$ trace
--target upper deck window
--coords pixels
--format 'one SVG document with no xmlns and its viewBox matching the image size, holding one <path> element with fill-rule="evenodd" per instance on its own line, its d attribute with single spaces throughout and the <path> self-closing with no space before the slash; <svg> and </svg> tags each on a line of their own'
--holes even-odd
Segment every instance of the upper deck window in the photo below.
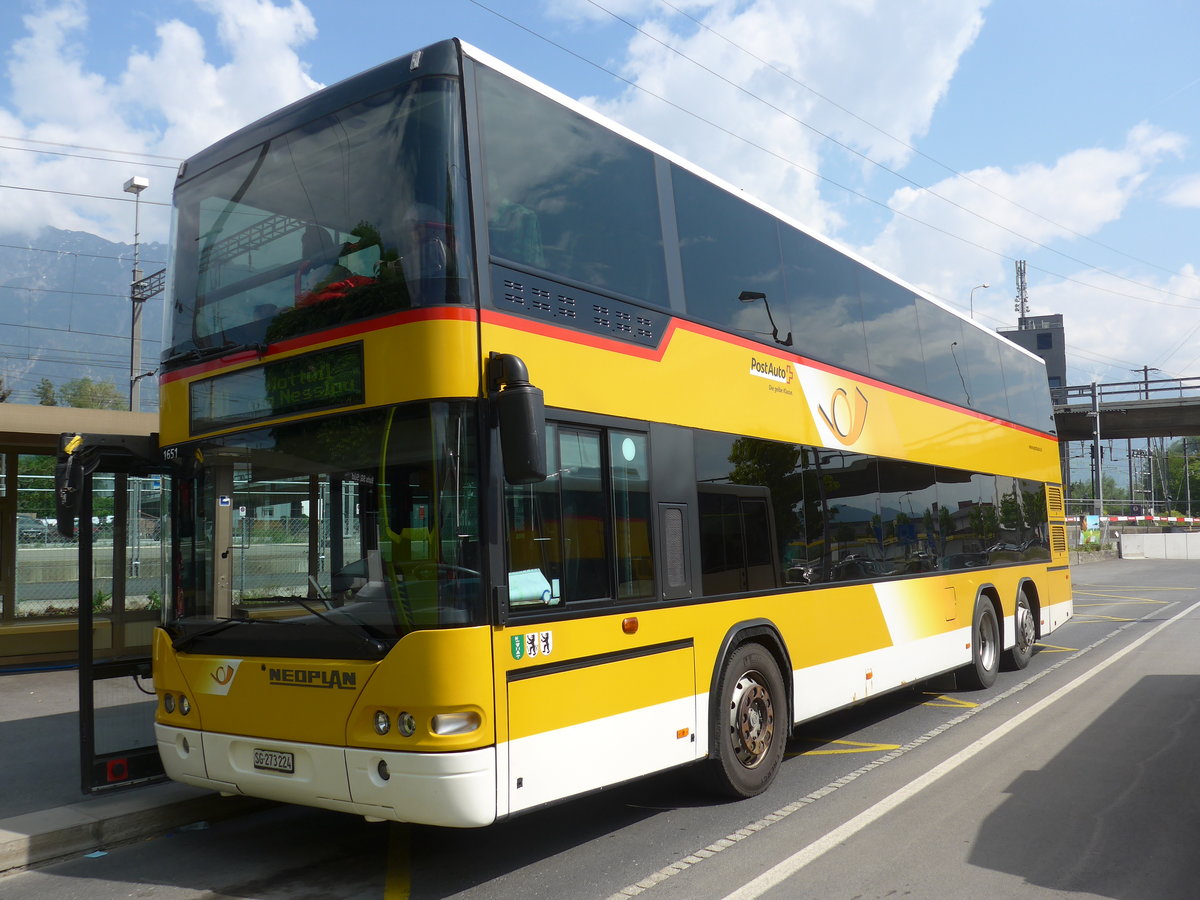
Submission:
<svg viewBox="0 0 1200 900">
<path fill-rule="evenodd" d="M 276 341 L 346 322 L 412 307 L 464 302 L 470 298 L 469 266 L 457 237 L 466 233 L 466 201 L 458 82 L 447 77 L 429 77 L 410 82 L 283 133 L 180 184 L 176 192 L 173 328 L 167 342 L 166 359 L 223 347 Z"/>
<path fill-rule="evenodd" d="M 668 306 L 662 233 L 652 154 L 584 117 L 503 76 L 481 67 L 479 71 L 480 112 L 486 171 L 487 224 L 492 256 L 518 265 L 544 271 L 555 276 L 661 305 Z"/>
</svg>

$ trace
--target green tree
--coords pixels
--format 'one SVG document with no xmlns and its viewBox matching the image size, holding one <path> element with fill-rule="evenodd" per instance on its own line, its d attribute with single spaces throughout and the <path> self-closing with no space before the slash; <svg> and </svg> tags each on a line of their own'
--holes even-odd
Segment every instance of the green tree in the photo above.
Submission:
<svg viewBox="0 0 1200 900">
<path fill-rule="evenodd" d="M 0 377 L 0 402 L 6 402 L 11 395 L 12 390 L 4 387 L 3 377 Z"/>
<path fill-rule="evenodd" d="M 63 405 L 76 408 L 109 409 L 122 409 L 127 407 L 127 398 L 120 393 L 115 385 L 108 381 L 97 382 L 85 377 L 69 380 L 59 389 L 59 398 Z"/>
<path fill-rule="evenodd" d="M 48 378 L 42 378 L 39 382 L 35 389 L 35 393 L 39 399 L 39 405 L 50 406 L 57 406 L 58 402 L 54 386 Z"/>
<path fill-rule="evenodd" d="M 18 459 L 18 490 L 20 511 L 30 513 L 39 518 L 47 518 L 55 516 L 55 505 L 53 487 L 55 457 L 47 455 L 21 454 Z"/>
<path fill-rule="evenodd" d="M 735 484 L 764 486 L 768 488 L 777 537 L 781 545 L 778 549 L 786 554 L 786 543 L 803 533 L 801 515 L 797 512 L 804 500 L 803 470 L 799 467 L 801 461 L 800 448 L 790 444 L 746 438 L 740 438 L 733 443 L 729 460 L 732 465 L 730 481 Z"/>
</svg>

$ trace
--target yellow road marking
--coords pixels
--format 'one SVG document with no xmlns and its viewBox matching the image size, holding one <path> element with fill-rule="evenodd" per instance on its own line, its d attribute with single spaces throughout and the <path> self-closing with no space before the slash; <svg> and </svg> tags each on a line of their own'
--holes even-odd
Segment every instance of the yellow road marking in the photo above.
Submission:
<svg viewBox="0 0 1200 900">
<path fill-rule="evenodd" d="M 1041 652 L 1051 653 L 1056 652 L 1077 652 L 1078 648 L 1071 648 L 1054 645 L 1045 644 L 1040 642 L 1035 645 L 1041 649 Z"/>
<path fill-rule="evenodd" d="M 1131 622 L 1136 621 L 1136 619 L 1125 617 L 1106 616 L 1098 614 L 1089 614 L 1085 615 L 1080 615 L 1075 617 L 1075 621 L 1082 623 L 1109 622 Z"/>
<path fill-rule="evenodd" d="M 1098 595 L 1090 595 L 1100 601 L 1119 602 L 1129 602 L 1144 603 L 1164 605 L 1170 601 L 1141 597 L 1136 597 L 1120 595 Z M 1075 606 L 1082 606 L 1105 605 L 1101 602 L 1089 603 L 1083 603 L 1076 601 Z"/>
<path fill-rule="evenodd" d="M 921 705 L 932 707 L 969 708 L 978 707 L 977 703 L 969 701 L 926 692 L 926 696 L 935 698 L 926 702 Z"/>
<path fill-rule="evenodd" d="M 845 745 L 835 749 L 818 749 L 786 754 L 789 758 L 808 755 L 835 755 L 861 753 L 871 753 L 884 752 L 898 749 L 902 745 L 867 742 L 860 742 L 844 740 L 821 742 L 823 747 L 829 745 Z"/>
<path fill-rule="evenodd" d="M 390 823 L 389 827 L 387 867 L 384 900 L 409 900 L 411 888 L 410 855 L 410 832 L 408 826 L 398 823 Z"/>
</svg>

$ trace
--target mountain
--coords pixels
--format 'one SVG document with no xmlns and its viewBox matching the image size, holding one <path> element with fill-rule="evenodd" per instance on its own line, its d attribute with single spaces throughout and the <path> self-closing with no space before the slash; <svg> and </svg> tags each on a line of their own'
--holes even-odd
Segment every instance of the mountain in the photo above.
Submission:
<svg viewBox="0 0 1200 900">
<path fill-rule="evenodd" d="M 0 236 L 0 371 L 6 388 L 13 390 L 8 402 L 38 403 L 35 390 L 42 379 L 48 379 L 56 389 L 68 381 L 82 377 L 113 383 L 121 395 L 128 395 L 130 360 L 132 245 L 112 242 L 88 233 L 46 228 L 33 239 Z M 161 343 L 163 297 L 161 293 L 145 301 L 141 318 L 141 372 L 157 369 Z M 169 250 L 164 243 L 141 243 L 138 255 L 144 276 L 165 268 Z M 141 411 L 157 409 L 157 380 L 145 377 L 141 382 Z"/>
</svg>

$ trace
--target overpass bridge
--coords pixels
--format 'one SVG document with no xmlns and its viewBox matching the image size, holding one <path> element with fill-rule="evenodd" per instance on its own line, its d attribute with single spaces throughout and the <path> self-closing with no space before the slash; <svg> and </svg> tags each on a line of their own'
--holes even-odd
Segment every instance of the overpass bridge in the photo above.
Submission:
<svg viewBox="0 0 1200 900">
<path fill-rule="evenodd" d="M 1060 442 L 1145 438 L 1187 437 L 1200 435 L 1200 376 L 1075 386 L 1051 389 L 1055 425 Z"/>
</svg>

